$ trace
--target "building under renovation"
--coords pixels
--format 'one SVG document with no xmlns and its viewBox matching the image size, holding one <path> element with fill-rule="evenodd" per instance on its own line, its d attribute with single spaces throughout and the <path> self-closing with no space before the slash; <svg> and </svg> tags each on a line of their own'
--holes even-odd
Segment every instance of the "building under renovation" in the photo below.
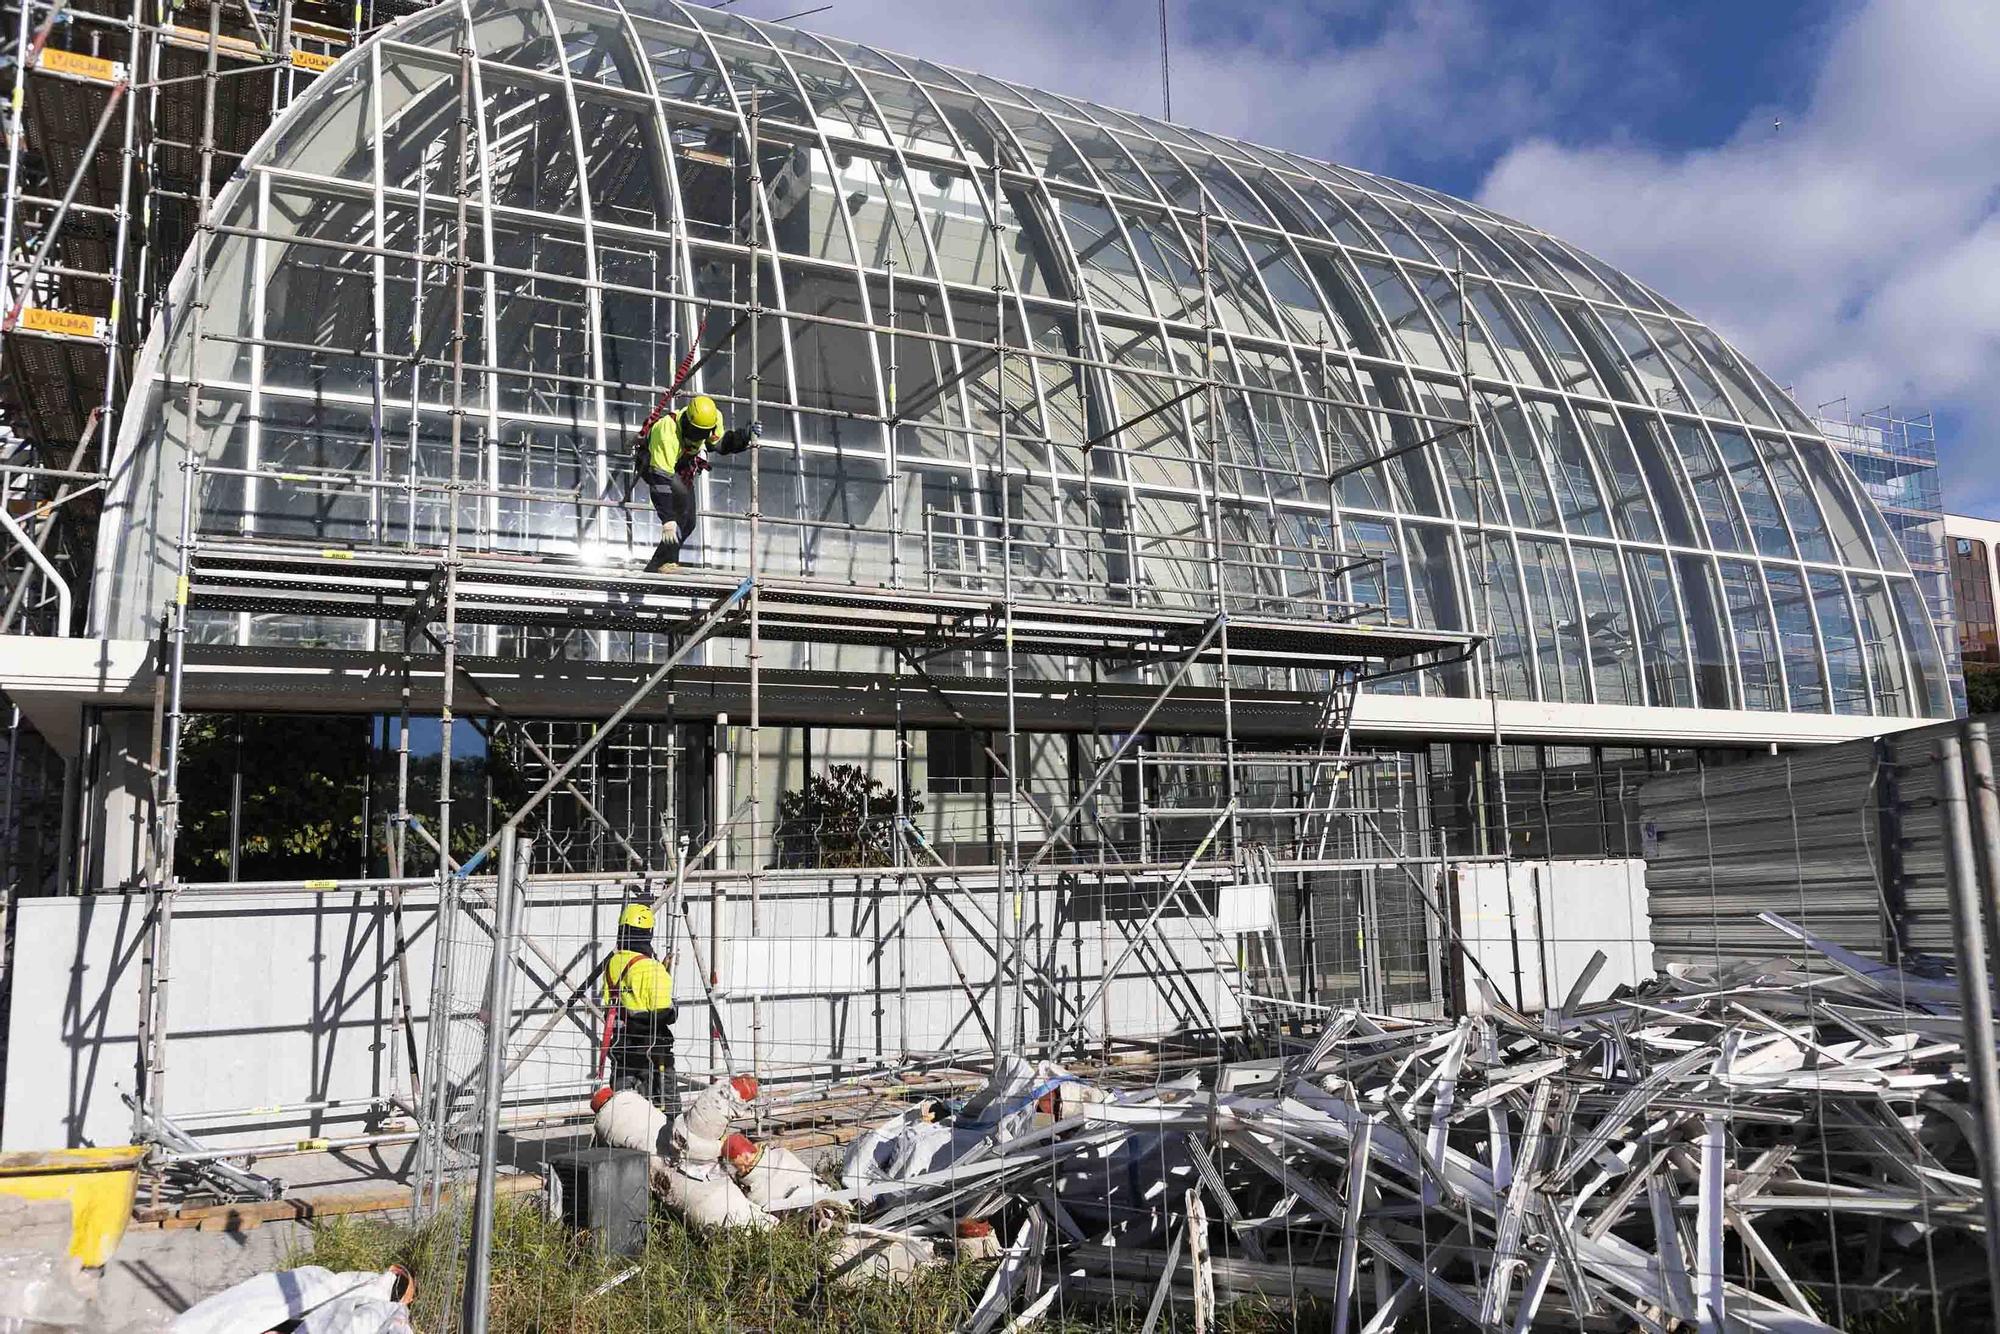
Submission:
<svg viewBox="0 0 2000 1334">
<path fill-rule="evenodd" d="M 1592 994 L 1653 975 L 1634 790 L 1647 779 L 1951 717 L 1951 686 L 1934 618 L 1883 513 L 1785 391 L 1673 302 L 1552 236 L 1427 189 L 898 55 L 670 1 L 473 0 L 334 24 L 217 6 L 165 19 L 33 0 L 19 19 L 28 127 L 58 98 L 89 138 L 29 163 L 18 97 L 9 152 L 6 363 L 13 396 L 1 685 L 13 707 L 8 1148 L 140 1139 L 192 1161 L 314 1137 L 425 1141 L 447 1160 L 500 972 L 507 1116 L 572 1114 L 597 1084 L 598 973 L 622 904 L 655 903 L 678 980 L 681 1074 L 844 1080 L 1002 1052 L 1130 1058 L 1176 1043 L 1218 1054 L 1341 1005 L 1422 1018 L 1458 1013 L 1479 990 L 1455 882 L 1527 862 L 1614 958 Z M 632 479 L 633 444 L 652 413 L 699 391 L 762 439 L 698 477 L 701 517 L 674 568 L 644 574 L 660 523 Z M 1593 985 L 1572 962 L 1541 968 L 1542 1003 Z M 1530 1006 L 1515 925 L 1510 1003 Z"/>
</svg>

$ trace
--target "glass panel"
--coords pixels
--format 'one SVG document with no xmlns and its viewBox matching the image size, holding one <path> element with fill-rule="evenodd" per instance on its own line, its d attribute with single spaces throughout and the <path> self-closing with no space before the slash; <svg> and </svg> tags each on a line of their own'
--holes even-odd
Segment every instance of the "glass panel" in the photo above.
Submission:
<svg viewBox="0 0 2000 1334">
<path fill-rule="evenodd" d="M 1179 322 L 1200 324 L 1204 309 L 1200 279 L 1183 245 L 1181 237 L 1170 221 L 1133 210 L 1120 209 L 1141 270 L 1154 285 L 1155 302 L 1163 318 Z"/>
<path fill-rule="evenodd" d="M 1588 703 L 1590 697 L 1584 655 L 1584 626 L 1577 613 L 1577 602 L 1563 545 L 1554 541 L 1524 538 L 1521 545 L 1526 594 L 1535 629 L 1540 681 L 1544 698 Z"/>
<path fill-rule="evenodd" d="M 1720 551 L 1748 551 L 1748 542 L 1720 459 L 1711 446 L 1702 428 L 1687 422 L 1669 421 L 1669 433 L 1689 477 L 1711 546 Z"/>
<path fill-rule="evenodd" d="M 1723 560 L 1720 564 L 1721 577 L 1734 634 L 1744 707 L 1754 710 L 1784 711 L 1785 705 L 1779 677 L 1777 643 L 1764 597 L 1764 589 L 1756 567 L 1748 562 Z"/>
<path fill-rule="evenodd" d="M 1377 558 L 1380 563 L 1365 566 L 1349 572 L 1351 595 L 1357 602 L 1377 605 L 1383 608 L 1382 612 L 1368 616 L 1366 620 L 1401 625 L 1412 625 L 1412 606 L 1401 551 L 1392 523 L 1370 519 L 1349 519 L 1344 522 L 1345 547 L 1354 552 Z"/>
<path fill-rule="evenodd" d="M 1064 127 L 1071 142 L 1102 179 L 1106 188 L 1145 200 L 1156 200 L 1158 196 L 1151 183 L 1113 136 L 1099 127 L 1066 122 Z"/>
<path fill-rule="evenodd" d="M 1416 623 L 1427 628 L 1467 629 L 1461 608 L 1449 530 L 1432 525 L 1410 524 L 1404 526 L 1408 541 L 1405 552 L 1408 565 L 1413 610 Z M 1465 697 L 1470 693 L 1468 675 L 1462 663 L 1426 675 L 1428 691 L 1439 691 L 1452 697 Z"/>
<path fill-rule="evenodd" d="M 1493 675 L 1492 687 L 1498 698 L 1535 699 L 1532 671 L 1529 660 L 1531 650 L 1514 552 L 1511 544 L 1504 536 L 1468 537 L 1470 549 L 1483 552 L 1482 586 L 1479 592 L 1486 614 L 1490 671 Z"/>
<path fill-rule="evenodd" d="M 930 234 L 940 276 L 948 282 L 986 288 L 996 286 L 1001 271 L 994 247 L 994 236 L 982 189 L 967 176 L 931 169 L 909 171 L 907 183 L 918 204 L 926 231 Z"/>
<path fill-rule="evenodd" d="M 1482 392 L 1481 399 L 1488 426 L 1488 441 L 1498 458 L 1502 490 L 1507 500 L 1509 516 L 1518 527 L 1557 528 L 1555 505 L 1544 474 L 1538 442 L 1513 397 Z"/>
<path fill-rule="evenodd" d="M 1695 699 L 1685 640 L 1665 556 L 1653 553 L 1631 552 L 1625 553 L 1633 594 L 1636 629 L 1647 653 L 1646 674 L 1649 702 L 1655 706 L 1694 707 Z"/>
<path fill-rule="evenodd" d="M 1842 560 L 1851 565 L 1871 566 L 1876 564 L 1875 554 L 1868 540 L 1860 511 L 1848 487 L 1845 466 L 1835 459 L 1830 448 L 1820 439 L 1794 439 L 1794 443 L 1819 500 L 1821 512 L 1826 516 Z"/>
<path fill-rule="evenodd" d="M 1526 385 L 1548 387 L 1552 382 L 1529 337 L 1512 311 L 1506 307 L 1502 294 L 1489 284 L 1468 279 L 1469 299 L 1504 361 L 1510 378 Z"/>
<path fill-rule="evenodd" d="M 1734 418 L 1738 416 L 1697 356 L 1678 325 L 1665 320 L 1641 318 L 1641 323 L 1665 356 L 1691 400 L 1687 409 L 1698 414 Z"/>
<path fill-rule="evenodd" d="M 1757 448 L 1767 467 L 1799 548 L 1799 555 L 1806 560 L 1832 562 L 1837 558 L 1820 511 L 1789 443 L 1785 440 L 1760 434 L 1754 437 Z"/>
<path fill-rule="evenodd" d="M 1510 294 L 1516 306 L 1524 312 L 1540 337 L 1543 345 L 1553 358 L 1557 388 L 1591 394 L 1603 393 L 1590 362 L 1572 333 L 1546 298 L 1539 293 L 1514 289 Z"/>
<path fill-rule="evenodd" d="M 1408 284 L 1399 272 L 1383 262 L 1358 256 L 1353 261 L 1374 297 L 1389 327 L 1400 336 L 1406 356 L 1418 364 L 1445 370 L 1456 370 L 1456 365 Z"/>
<path fill-rule="evenodd" d="M 1379 239 L 1374 249 L 1384 246 L 1397 257 L 1435 263 L 1435 259 L 1418 240 L 1390 215 L 1380 202 L 1372 196 L 1361 192 L 1336 187 L 1334 193 Z"/>
<path fill-rule="evenodd" d="M 1786 427 L 1799 432 L 1811 433 L 1817 429 L 1812 421 L 1796 405 L 1787 391 L 1780 388 L 1752 364 L 1745 361 L 1741 362 L 1765 392 L 1766 401 L 1776 410 Z"/>
<path fill-rule="evenodd" d="M 1610 521 L 1582 437 L 1566 410 L 1559 404 L 1528 397 L 1525 406 L 1546 460 L 1565 525 L 1573 532 L 1599 537 L 1611 537 Z"/>
<path fill-rule="evenodd" d="M 1731 661 L 1723 629 L 1715 570 L 1709 557 L 1682 555 L 1675 558 L 1683 605 L 1692 634 L 1694 671 L 1700 708 L 1727 708 L 1733 705 Z"/>
<path fill-rule="evenodd" d="M 1949 684 L 1920 591 L 1913 581 L 1906 579 L 1892 579 L 1890 584 L 1896 615 L 1916 683 L 1924 704 L 1924 715 L 1933 718 L 1951 717 L 1953 710 Z"/>
<path fill-rule="evenodd" d="M 1578 414 L 1589 439 L 1596 447 L 1596 457 L 1606 483 L 1612 493 L 1613 509 L 1619 535 L 1631 540 L 1660 541 L 1660 530 L 1647 495 L 1639 464 L 1623 431 L 1608 412 L 1595 408 L 1579 408 Z"/>
<path fill-rule="evenodd" d="M 814 321 L 791 324 L 791 348 L 800 405 L 869 414 L 879 411 L 869 336 L 861 330 Z M 786 265 L 787 307 L 860 323 L 864 318 L 859 285 L 852 274 L 835 274 Z M 802 417 L 800 426 L 815 438 L 838 423 L 816 416 Z"/>
<path fill-rule="evenodd" d="M 1852 577 L 1861 638 L 1873 682 L 1877 715 L 1907 717 L 1920 712 L 1922 702 L 1914 701 L 1904 676 L 1902 647 L 1887 589 L 1882 579 L 1876 576 L 1857 574 Z"/>
<path fill-rule="evenodd" d="M 1582 599 L 1583 619 L 1599 703 L 1636 705 L 1644 703 L 1639 677 L 1641 652 L 1634 638 L 1623 577 L 1616 550 L 1579 543 L 1573 548 Z"/>
<path fill-rule="evenodd" d="M 1502 523 L 1506 518 L 1490 453 L 1481 430 L 1456 430 L 1437 440 L 1427 452 L 1433 455 L 1444 472 L 1455 513 L 1460 519 L 1485 523 Z M 1466 408 L 1457 390 L 1419 381 L 1425 394 L 1416 401 L 1440 420 L 1464 421 Z M 1432 435 L 1448 429 L 1438 422 L 1415 423 L 1417 429 Z"/>
<path fill-rule="evenodd" d="M 956 158 L 961 155 L 958 146 L 937 109 L 916 86 L 903 79 L 863 72 L 859 76 L 862 84 L 872 96 L 890 132 L 898 143 L 905 148 Z"/>
<path fill-rule="evenodd" d="M 1598 308 L 1594 312 L 1610 333 L 1636 375 L 1644 396 L 1639 401 L 1653 406 L 1682 411 L 1690 410 L 1686 397 L 1668 369 L 1665 358 L 1632 318 L 1620 311 Z"/>
<path fill-rule="evenodd" d="M 1810 590 L 1825 649 L 1834 711 L 1838 713 L 1865 715 L 1871 711 L 1861 643 L 1843 580 L 1836 574 L 1814 571 L 1808 574 Z"/>
<path fill-rule="evenodd" d="M 1452 274 L 1412 267 L 1421 300 L 1426 306 L 1455 354 L 1460 345 L 1462 333 L 1466 356 L 1474 374 L 1492 379 L 1507 378 L 1483 331 L 1475 320 L 1461 324 L 1461 305 L 1456 278 Z"/>
<path fill-rule="evenodd" d="M 1791 711 L 1823 713 L 1828 711 L 1825 678 L 1821 663 L 1814 620 L 1801 571 L 1791 566 L 1765 565 L 1765 576 L 1775 614 L 1789 690 Z"/>
<path fill-rule="evenodd" d="M 1665 439 L 1665 433 L 1657 419 L 1626 409 L 1619 414 L 1628 431 L 1635 453 L 1670 543 L 1689 546 L 1698 544 L 1685 487 Z"/>
<path fill-rule="evenodd" d="M 1714 433 L 1714 439 L 1728 472 L 1730 485 L 1743 508 L 1759 553 L 1766 556 L 1792 557 L 1794 553 L 1776 495 L 1758 462 L 1756 453 L 1748 437 L 1740 432 L 1718 427 Z"/>
<path fill-rule="evenodd" d="M 1736 357 L 1711 331 L 1691 323 L 1678 326 L 1706 361 L 1709 368 L 1725 385 L 1735 406 L 1743 418 L 1755 426 L 1776 429 L 1779 424 L 1765 404 L 1755 382 Z"/>
<path fill-rule="evenodd" d="M 1312 285 L 1294 259 L 1291 252 L 1278 243 L 1246 233 L 1241 240 L 1254 268 L 1277 305 L 1277 313 L 1283 324 L 1286 337 L 1296 342 L 1310 343 L 1326 329 L 1329 317 Z"/>
<path fill-rule="evenodd" d="M 1616 299 L 1613 293 L 1585 266 L 1567 251 L 1563 245 L 1547 235 L 1536 232 L 1516 233 L 1533 247 L 1549 265 L 1557 270 L 1579 294 L 1602 301 L 1612 301 Z"/>
<path fill-rule="evenodd" d="M 1142 315 L 1151 314 L 1150 299 L 1137 265 L 1108 207 L 1066 197 L 1059 199 L 1062 221 L 1081 267 L 1082 279 L 1091 298 L 1116 310 Z"/>
<path fill-rule="evenodd" d="M 862 265 L 884 271 L 893 263 L 902 277 L 920 278 L 934 275 L 916 206 L 901 163 L 857 153 L 836 152 L 833 161 L 841 207 L 848 213 Z"/>
<path fill-rule="evenodd" d="M 1365 229 L 1349 208 L 1326 186 L 1317 182 L 1295 182 L 1296 186 L 1315 212 L 1322 226 L 1344 246 L 1373 251 L 1383 250 L 1383 244 Z"/>
</svg>

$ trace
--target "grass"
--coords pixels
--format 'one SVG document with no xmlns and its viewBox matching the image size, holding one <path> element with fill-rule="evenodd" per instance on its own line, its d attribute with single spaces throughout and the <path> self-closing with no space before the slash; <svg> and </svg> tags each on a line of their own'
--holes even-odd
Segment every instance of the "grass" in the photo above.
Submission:
<svg viewBox="0 0 2000 1334">
<path fill-rule="evenodd" d="M 939 1263 L 903 1284 L 877 1280 L 831 1287 L 835 1238 L 810 1236 L 798 1220 L 770 1232 L 704 1231 L 656 1213 L 644 1252 L 636 1258 L 604 1257 L 558 1222 L 545 1219 L 533 1200 L 501 1200 L 496 1207 L 491 1334 L 654 1334 L 737 1334 L 824 1331 L 849 1334 L 952 1334 L 973 1307 L 992 1273 L 992 1263 Z M 417 1329 L 440 1328 L 439 1316 L 454 1302 L 458 1245 L 465 1230 L 461 1216 L 418 1229 L 374 1219 L 334 1218 L 314 1225 L 310 1242 L 291 1262 L 344 1270 L 379 1270 L 398 1262 L 418 1277 Z M 1066 1333 L 1137 1330 L 1149 1291 L 1140 1289 L 1129 1306 L 1091 1310 L 1059 1301 L 1035 1328 Z M 1274 1303 L 1246 1299 L 1224 1307 L 1216 1326 L 1227 1334 L 1258 1334 L 1295 1328 L 1299 1312 Z M 600 1296 L 594 1290 L 636 1262 L 641 1272 Z"/>
</svg>

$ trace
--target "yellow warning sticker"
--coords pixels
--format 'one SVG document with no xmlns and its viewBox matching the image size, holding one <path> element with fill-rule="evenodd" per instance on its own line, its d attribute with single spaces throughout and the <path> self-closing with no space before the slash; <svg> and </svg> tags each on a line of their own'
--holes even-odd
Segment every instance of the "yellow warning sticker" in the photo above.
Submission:
<svg viewBox="0 0 2000 1334">
<path fill-rule="evenodd" d="M 189 580 L 186 575 L 178 577 L 176 591 L 176 604 L 185 607 L 189 596 Z"/>
<path fill-rule="evenodd" d="M 338 549 L 322 549 L 320 553 L 322 558 L 333 559 L 350 560 L 354 558 L 354 552 Z"/>
<path fill-rule="evenodd" d="M 293 49 L 290 56 L 290 62 L 294 67 L 317 73 L 330 68 L 337 60 L 337 56 Z"/>
<path fill-rule="evenodd" d="M 337 889 L 340 881 L 332 879 L 308 879 L 303 882 L 303 887 L 308 890 L 328 890 Z"/>
<path fill-rule="evenodd" d="M 32 307 L 28 307 L 23 310 L 19 323 L 20 328 L 27 331 L 60 336 L 93 339 L 101 337 L 103 322 L 101 317 L 79 313 Z"/>
<path fill-rule="evenodd" d="M 83 54 L 52 48 L 43 48 L 38 61 L 38 67 L 49 72 L 105 82 L 116 82 L 122 72 L 117 62 Z"/>
</svg>

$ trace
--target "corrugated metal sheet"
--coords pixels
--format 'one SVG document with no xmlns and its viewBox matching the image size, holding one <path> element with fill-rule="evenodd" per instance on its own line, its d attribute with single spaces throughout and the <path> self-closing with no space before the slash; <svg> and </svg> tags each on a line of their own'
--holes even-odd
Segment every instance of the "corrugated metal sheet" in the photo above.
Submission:
<svg viewBox="0 0 2000 1334">
<path fill-rule="evenodd" d="M 1960 723 L 1946 722 L 1869 739 L 1654 779 L 1638 791 L 1638 812 L 1651 901 L 1652 931 L 1660 962 L 1774 957 L 1786 953 L 1784 938 L 1757 920 L 1758 912 L 1775 911 L 1844 946 L 1879 957 L 1888 947 L 1888 903 L 1900 887 L 1904 940 L 1911 951 L 1948 958 L 1952 953 L 1933 747 Z"/>
</svg>

